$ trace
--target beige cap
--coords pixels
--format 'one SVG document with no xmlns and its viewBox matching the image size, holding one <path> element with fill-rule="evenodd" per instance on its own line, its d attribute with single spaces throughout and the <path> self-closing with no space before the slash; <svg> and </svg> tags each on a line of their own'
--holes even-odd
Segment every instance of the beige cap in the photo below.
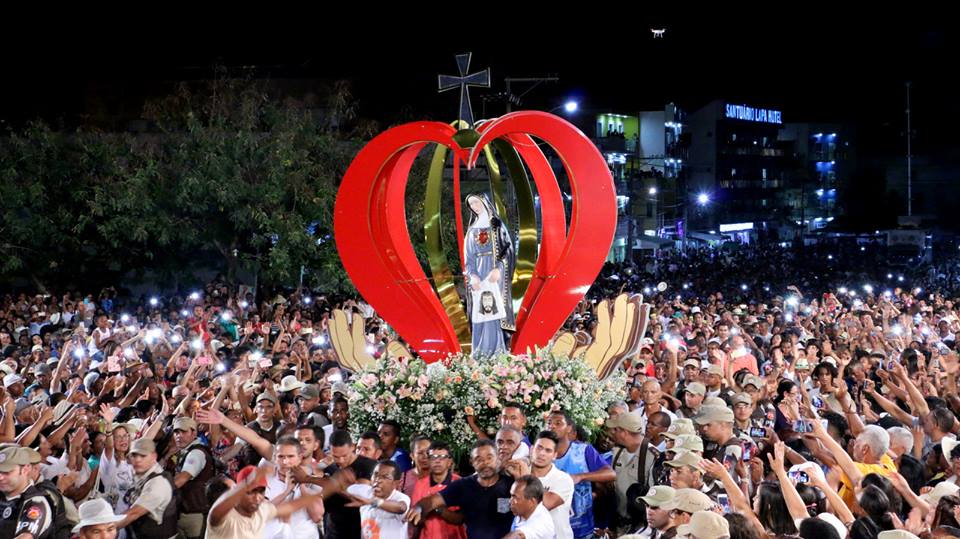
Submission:
<svg viewBox="0 0 960 539">
<path fill-rule="evenodd" d="M 664 485 L 658 485 L 651 488 L 646 495 L 639 497 L 649 506 L 658 508 L 672 501 L 676 491 L 672 487 Z"/>
<path fill-rule="evenodd" d="M 723 376 L 723 369 L 719 365 L 715 365 L 711 364 L 705 370 L 707 374 L 712 375 Z"/>
<path fill-rule="evenodd" d="M 747 393 L 741 393 L 734 396 L 733 401 L 734 405 L 738 404 L 742 404 L 753 405 L 753 399 L 751 395 Z"/>
<path fill-rule="evenodd" d="M 699 360 L 691 359 L 687 359 L 683 364 L 683 368 L 690 367 L 694 367 L 700 370 L 701 364 Z"/>
<path fill-rule="evenodd" d="M 716 406 L 727 407 L 728 405 L 726 401 L 719 397 L 706 397 L 702 402 L 702 406 Z"/>
<path fill-rule="evenodd" d="M 10 472 L 18 466 L 40 463 L 42 459 L 38 452 L 29 448 L 18 446 L 8 446 L 0 451 L 0 472 Z"/>
<path fill-rule="evenodd" d="M 176 418 L 173 422 L 173 430 L 179 430 L 183 431 L 190 430 L 197 430 L 197 425 L 196 421 L 191 418 L 182 416 Z"/>
<path fill-rule="evenodd" d="M 763 380 L 759 376 L 753 375 L 749 375 L 744 377 L 743 382 L 743 386 L 745 389 L 747 385 L 752 385 L 758 389 L 762 388 L 764 385 Z"/>
<path fill-rule="evenodd" d="M 702 453 L 704 450 L 704 445 L 701 437 L 696 435 L 681 435 L 676 440 L 673 448 L 668 450 L 677 453 L 682 450 L 692 452 L 698 452 Z"/>
<path fill-rule="evenodd" d="M 677 452 L 673 459 L 664 463 L 667 465 L 674 468 L 685 467 L 691 468 L 704 474 L 705 470 L 700 466 L 701 456 L 686 450 L 682 450 Z"/>
<path fill-rule="evenodd" d="M 634 412 L 627 413 L 621 413 L 616 418 L 608 419 L 605 423 L 606 428 L 620 428 L 632 433 L 638 433 L 643 431 L 642 419 L 638 413 Z"/>
<path fill-rule="evenodd" d="M 706 387 L 701 383 L 697 382 L 693 382 L 684 388 L 684 392 L 688 392 L 697 395 L 703 396 L 706 392 Z"/>
<path fill-rule="evenodd" d="M 715 422 L 734 423 L 735 420 L 733 412 L 731 409 L 725 407 L 715 406 L 703 406 L 698 414 L 693 418 L 696 423 L 701 425 Z"/>
<path fill-rule="evenodd" d="M 679 418 L 673 420 L 669 428 L 663 435 L 664 437 L 675 440 L 678 436 L 688 434 L 696 434 L 697 432 L 691 419 L 687 418 Z"/>
<path fill-rule="evenodd" d="M 261 393 L 256 399 L 257 404 L 258 403 L 263 400 L 268 400 L 272 402 L 275 406 L 278 402 L 277 399 L 272 394 L 264 392 L 265 393 Z"/>
<path fill-rule="evenodd" d="M 707 510 L 694 512 L 688 524 L 680 525 L 677 530 L 677 536 L 691 536 L 697 539 L 727 539 L 730 535 L 728 522 L 724 517 L 714 512 Z"/>
<path fill-rule="evenodd" d="M 132 442 L 129 451 L 130 454 L 135 454 L 144 456 L 152 453 L 156 453 L 156 447 L 153 440 L 144 438 L 140 438 Z"/>
<path fill-rule="evenodd" d="M 713 501 L 704 493 L 696 489 L 688 488 L 676 490 L 672 501 L 661 507 L 663 509 L 672 510 L 676 510 L 693 514 L 698 511 L 712 511 L 715 505 Z"/>
</svg>

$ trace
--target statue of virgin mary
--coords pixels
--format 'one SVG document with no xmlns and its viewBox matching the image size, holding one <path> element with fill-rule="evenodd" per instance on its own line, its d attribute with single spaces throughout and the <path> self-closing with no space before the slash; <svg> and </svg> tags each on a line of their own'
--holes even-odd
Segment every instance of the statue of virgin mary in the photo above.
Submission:
<svg viewBox="0 0 960 539">
<path fill-rule="evenodd" d="M 472 213 L 464 242 L 464 272 L 467 282 L 467 302 L 472 328 L 472 352 L 474 356 L 486 356 L 508 351 L 506 332 L 515 330 L 511 291 L 515 252 L 507 226 L 500 218 L 486 193 L 475 193 L 467 196 L 466 202 Z"/>
</svg>

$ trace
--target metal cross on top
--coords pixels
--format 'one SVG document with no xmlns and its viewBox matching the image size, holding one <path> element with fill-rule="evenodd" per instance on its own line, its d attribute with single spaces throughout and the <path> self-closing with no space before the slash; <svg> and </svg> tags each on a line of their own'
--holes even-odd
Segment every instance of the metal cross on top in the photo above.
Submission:
<svg viewBox="0 0 960 539">
<path fill-rule="evenodd" d="M 438 75 L 439 92 L 446 91 L 458 87 L 460 88 L 460 106 L 459 119 L 467 123 L 472 129 L 474 122 L 468 88 L 469 86 L 484 87 L 490 88 L 490 72 L 489 68 L 474 74 L 468 74 L 472 53 L 456 55 L 460 76 Z"/>
</svg>

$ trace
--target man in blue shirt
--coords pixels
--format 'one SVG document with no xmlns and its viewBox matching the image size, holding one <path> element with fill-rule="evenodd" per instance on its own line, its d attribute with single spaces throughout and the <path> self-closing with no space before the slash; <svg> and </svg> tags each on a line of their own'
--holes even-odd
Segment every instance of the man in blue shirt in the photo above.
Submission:
<svg viewBox="0 0 960 539">
<path fill-rule="evenodd" d="M 575 539 L 591 538 L 595 530 L 592 503 L 592 482 L 614 482 L 617 474 L 602 458 L 598 451 L 592 445 L 582 442 L 576 441 L 576 426 L 569 414 L 563 411 L 555 411 L 548 417 L 547 428 L 556 434 L 561 441 L 556 450 L 557 456 L 554 465 L 571 476 L 575 486 L 572 507 L 571 524 Z"/>
<path fill-rule="evenodd" d="M 386 420 L 380 424 L 377 432 L 380 438 L 381 444 L 382 454 L 381 458 L 390 460 L 396 463 L 401 471 L 401 473 L 405 473 L 413 467 L 412 461 L 409 455 L 406 451 L 399 447 L 401 437 L 400 424 L 393 420 Z"/>
</svg>

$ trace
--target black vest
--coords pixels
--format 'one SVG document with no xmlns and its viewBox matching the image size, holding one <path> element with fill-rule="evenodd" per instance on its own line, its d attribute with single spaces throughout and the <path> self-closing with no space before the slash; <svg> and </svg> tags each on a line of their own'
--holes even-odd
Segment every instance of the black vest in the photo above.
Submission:
<svg viewBox="0 0 960 539">
<path fill-rule="evenodd" d="M 181 498 L 180 509 L 181 513 L 206 513 L 210 508 L 205 492 L 205 487 L 208 481 L 215 475 L 214 458 L 209 447 L 201 444 L 195 444 L 188 447 L 184 457 L 178 462 L 177 473 L 183 471 L 183 466 L 186 460 L 186 455 L 195 449 L 201 450 L 205 456 L 205 466 L 198 475 L 184 484 L 181 490 Z"/>
<path fill-rule="evenodd" d="M 46 498 L 43 491 L 39 489 L 36 485 L 30 485 L 17 499 L 9 501 L 0 500 L 0 538 L 13 538 L 18 526 L 20 514 L 23 507 L 24 501 L 38 496 L 42 496 Z M 36 539 L 50 539 L 53 537 L 52 533 L 57 522 L 53 520 L 53 525 L 46 532 L 39 535 Z M 55 515 L 52 514 L 49 516 L 54 519 Z"/>
<path fill-rule="evenodd" d="M 52 511 L 53 533 L 51 537 L 54 539 L 69 539 L 72 535 L 72 524 L 66 520 L 65 502 L 62 494 L 57 487 L 52 481 L 46 480 L 35 485 L 44 495 L 51 507 Z"/>
<path fill-rule="evenodd" d="M 162 476 L 170 485 L 172 492 L 172 499 L 165 509 L 162 518 L 162 522 L 157 524 L 149 514 L 142 516 L 129 525 L 135 539 L 168 539 L 178 534 L 179 502 L 179 492 L 175 485 L 172 475 L 168 472 L 153 472 L 141 484 L 128 491 L 125 496 L 128 505 L 132 506 L 140 494 L 143 486 L 155 477 Z"/>
</svg>

